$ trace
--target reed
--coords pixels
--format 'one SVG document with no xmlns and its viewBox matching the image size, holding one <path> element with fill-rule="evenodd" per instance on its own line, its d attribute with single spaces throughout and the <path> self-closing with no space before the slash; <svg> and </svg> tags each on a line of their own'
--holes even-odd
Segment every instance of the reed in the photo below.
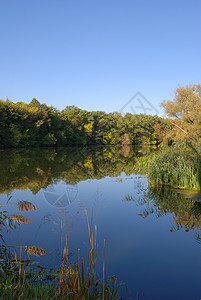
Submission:
<svg viewBox="0 0 201 300">
<path fill-rule="evenodd" d="M 101 278 L 96 272 L 96 264 L 98 252 L 97 243 L 97 226 L 93 224 L 93 218 L 89 221 L 86 209 L 84 208 L 86 213 L 89 236 L 89 240 L 87 248 L 87 261 L 85 266 L 83 257 L 76 263 L 72 265 L 69 261 L 69 249 L 67 235 L 65 237 L 65 244 L 62 250 L 61 263 L 60 269 L 55 271 L 54 273 L 48 272 L 44 267 L 38 267 L 38 271 L 31 267 L 32 261 L 28 260 L 22 260 L 22 246 L 20 249 L 20 258 L 17 260 L 17 256 L 12 254 L 6 246 L 0 247 L 0 299 L 4 300 L 11 299 L 11 300 L 22 299 L 70 299 L 87 299 L 91 300 L 102 299 L 120 299 L 118 294 L 121 284 L 118 285 L 116 276 L 110 277 L 112 278 L 105 277 L 105 242 L 104 240 L 103 261 L 103 273 Z M 30 247 L 26 246 L 24 249 L 28 256 L 33 255 L 37 256 L 46 254 L 43 249 L 35 246 Z"/>
<path fill-rule="evenodd" d="M 149 172 L 149 166 L 151 162 L 156 154 L 156 152 L 152 152 L 150 153 L 136 158 L 135 164 L 134 168 L 136 173 L 137 172 L 139 174 L 148 174 Z"/>
<path fill-rule="evenodd" d="M 174 188 L 186 189 L 197 190 L 201 190 L 201 158 L 199 154 L 187 145 L 183 144 L 177 144 L 166 149 L 156 154 L 149 163 L 148 170 L 149 180 L 152 185 L 157 185 L 168 186 Z"/>
</svg>

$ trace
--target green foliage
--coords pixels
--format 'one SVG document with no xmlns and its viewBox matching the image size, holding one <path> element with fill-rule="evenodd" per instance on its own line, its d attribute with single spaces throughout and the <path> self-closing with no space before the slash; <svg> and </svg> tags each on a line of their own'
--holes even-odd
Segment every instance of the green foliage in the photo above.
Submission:
<svg viewBox="0 0 201 300">
<path fill-rule="evenodd" d="M 140 174 L 149 174 L 149 166 L 152 160 L 156 154 L 157 153 L 154 152 L 150 153 L 151 154 L 141 156 L 136 159 L 135 170 L 137 172 Z"/>
<path fill-rule="evenodd" d="M 189 141 L 198 152 L 200 151 L 201 129 L 201 84 L 184 87 L 180 87 L 176 90 L 174 99 L 162 102 L 161 106 L 164 108 L 165 112 L 169 119 L 165 119 L 155 116 L 141 114 L 135 115 L 128 113 L 124 116 L 117 112 L 107 114 L 101 111 L 94 111 L 90 112 L 82 110 L 75 106 L 68 106 L 60 112 L 56 108 L 42 104 L 35 98 L 28 104 L 21 102 L 14 103 L 8 100 L 4 101 L 0 99 L 0 148 L 16 147 L 21 148 L 29 147 L 66 146 L 89 145 L 126 145 L 131 144 L 135 145 L 142 144 L 152 144 L 155 149 L 161 142 L 170 143 L 173 141 Z"/>
<path fill-rule="evenodd" d="M 165 113 L 169 118 L 173 126 L 173 128 L 166 134 L 176 141 L 188 141 L 200 154 L 201 144 L 201 84 L 195 84 L 193 85 L 189 85 L 185 87 L 178 87 L 175 92 L 175 96 L 173 100 L 164 101 L 160 104 L 164 109 Z"/>
<path fill-rule="evenodd" d="M 55 145 L 57 140 L 54 135 L 54 133 L 50 133 L 50 132 L 44 137 L 43 144 L 46 146 L 51 146 Z"/>
<path fill-rule="evenodd" d="M 168 148 L 165 150 L 160 152 L 152 158 L 149 164 L 149 178 L 151 183 L 156 184 L 169 186 L 175 188 L 185 188 L 197 190 L 201 190 L 201 157 L 194 151 L 189 147 L 183 143 Z"/>
<path fill-rule="evenodd" d="M 164 145 L 160 150 L 151 152 L 146 155 L 141 156 L 137 158 L 134 168 L 135 172 L 142 174 L 147 174 L 149 179 L 149 184 L 156 186 L 166 186 L 171 188 L 175 188 L 195 190 L 201 190 L 201 156 L 190 146 L 185 143 L 178 143 L 171 146 Z"/>
<path fill-rule="evenodd" d="M 144 114 L 137 115 L 127 114 L 123 117 L 121 114 L 116 112 L 107 114 L 101 111 L 89 112 L 78 108 L 74 106 L 68 106 L 60 112 L 56 108 L 47 106 L 46 104 L 42 104 L 35 98 L 28 104 L 21 102 L 14 103 L 10 101 L 6 101 L 0 100 L 0 148 L 15 148 L 38 147 L 92 145 L 111 145 L 152 144 L 157 145 L 162 142 L 164 131 L 168 125 L 166 120 L 156 116 L 142 115 Z"/>
</svg>

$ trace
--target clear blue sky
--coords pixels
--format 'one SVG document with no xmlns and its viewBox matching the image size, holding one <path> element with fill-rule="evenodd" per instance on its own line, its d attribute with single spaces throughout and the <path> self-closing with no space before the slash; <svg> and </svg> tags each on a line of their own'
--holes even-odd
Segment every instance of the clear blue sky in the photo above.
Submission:
<svg viewBox="0 0 201 300">
<path fill-rule="evenodd" d="M 199 83 L 201 78 L 201 0 L 170 0 L 166 1 L 156 0 L 90 0 L 36 0 L 32 1 L 24 0 L 0 0 L 0 18 L 1 22 L 0 31 L 0 98 L 16 102 L 21 101 L 28 103 L 35 97 L 42 103 L 55 106 L 61 110 L 68 105 L 75 105 L 83 109 L 90 110 L 117 111 L 139 90 L 155 107 L 164 99 L 171 99 L 178 85 Z"/>
</svg>

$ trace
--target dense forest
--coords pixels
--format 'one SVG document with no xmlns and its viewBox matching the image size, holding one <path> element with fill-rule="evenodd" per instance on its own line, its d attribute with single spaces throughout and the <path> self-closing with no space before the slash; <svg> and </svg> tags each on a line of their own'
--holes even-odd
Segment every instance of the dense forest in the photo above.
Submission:
<svg viewBox="0 0 201 300">
<path fill-rule="evenodd" d="M 60 146 L 99 145 L 134 145 L 145 144 L 158 145 L 162 142 L 168 143 L 177 142 L 186 142 L 200 152 L 201 130 L 201 84 L 177 88 L 175 92 L 175 96 L 173 100 L 163 101 L 161 104 L 167 117 L 167 119 L 156 116 L 141 114 L 140 115 L 128 113 L 123 116 L 118 112 L 108 113 L 101 111 L 88 111 L 79 109 L 75 106 L 68 106 L 60 112 L 55 107 L 42 104 L 34 98 L 29 104 L 21 102 L 14 103 L 8 100 L 0 100 L 0 148 L 16 148 L 37 147 Z"/>
<path fill-rule="evenodd" d="M 165 134 L 165 131 L 172 126 L 168 121 L 157 116 L 146 115 L 142 114 L 138 115 L 133 115 L 128 113 L 124 116 L 117 112 L 111 113 L 107 113 L 100 111 L 95 111 L 89 112 L 78 108 L 74 106 L 67 106 L 64 110 L 60 111 L 53 107 L 50 107 L 45 104 L 40 104 L 38 100 L 34 99 L 28 104 L 21 102 L 14 103 L 8 100 L 4 101 L 0 100 L 0 148 L 31 147 L 66 146 L 89 145 L 112 145 L 119 144 L 123 145 L 132 144 L 157 144 L 161 142 Z"/>
</svg>

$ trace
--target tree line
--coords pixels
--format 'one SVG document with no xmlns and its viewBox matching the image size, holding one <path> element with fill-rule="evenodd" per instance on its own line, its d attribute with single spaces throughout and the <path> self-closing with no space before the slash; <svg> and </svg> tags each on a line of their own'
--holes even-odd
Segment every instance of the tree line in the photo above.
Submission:
<svg viewBox="0 0 201 300">
<path fill-rule="evenodd" d="M 79 108 L 75 106 L 68 106 L 61 111 L 52 106 L 48 106 L 45 104 L 41 104 L 38 100 L 34 99 L 28 104 L 21 102 L 14 103 L 8 100 L 0 100 L 0 148 L 37 147 L 60 146 L 98 145 L 115 145 L 119 144 L 123 145 L 134 144 L 157 144 L 161 142 L 167 129 L 171 126 L 166 120 L 161 117 L 141 114 L 135 115 L 128 113 L 124 116 L 117 112 L 110 113 L 106 113 L 102 111 L 94 111 L 90 112 Z"/>
<path fill-rule="evenodd" d="M 101 111 L 94 111 L 90 112 L 79 108 L 75 106 L 68 106 L 60 112 L 55 107 L 42 104 L 35 98 L 28 104 L 21 102 L 14 103 L 8 100 L 0 100 L 0 148 L 15 148 L 61 146 L 106 145 L 134 145 L 145 144 L 158 145 L 162 142 L 170 143 L 175 142 L 186 142 L 190 144 L 198 151 L 200 150 L 201 132 L 201 84 L 185 86 L 177 88 L 173 100 L 163 101 L 161 104 L 167 117 L 167 119 L 156 116 L 141 114 L 140 115 L 128 113 L 123 116 L 118 112 L 108 113 Z"/>
</svg>

